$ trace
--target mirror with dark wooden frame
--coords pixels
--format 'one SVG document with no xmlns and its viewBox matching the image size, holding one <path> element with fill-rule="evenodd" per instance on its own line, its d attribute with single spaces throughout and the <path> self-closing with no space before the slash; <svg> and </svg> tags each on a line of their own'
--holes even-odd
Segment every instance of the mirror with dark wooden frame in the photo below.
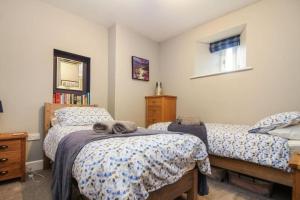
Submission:
<svg viewBox="0 0 300 200">
<path fill-rule="evenodd" d="M 90 92 L 90 58 L 83 56 L 63 51 L 54 49 L 54 61 L 53 59 L 54 67 L 54 72 L 53 93 L 66 93 L 80 95 L 86 94 Z"/>
</svg>

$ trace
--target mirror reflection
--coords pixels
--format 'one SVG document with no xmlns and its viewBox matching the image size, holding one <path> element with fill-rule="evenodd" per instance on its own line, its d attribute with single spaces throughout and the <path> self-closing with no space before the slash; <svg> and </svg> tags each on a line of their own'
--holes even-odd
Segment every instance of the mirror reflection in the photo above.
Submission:
<svg viewBox="0 0 300 200">
<path fill-rule="evenodd" d="M 83 62 L 78 61 L 60 57 L 57 57 L 57 81 L 56 85 L 58 89 L 73 90 L 77 90 L 82 91 L 83 89 Z"/>
</svg>

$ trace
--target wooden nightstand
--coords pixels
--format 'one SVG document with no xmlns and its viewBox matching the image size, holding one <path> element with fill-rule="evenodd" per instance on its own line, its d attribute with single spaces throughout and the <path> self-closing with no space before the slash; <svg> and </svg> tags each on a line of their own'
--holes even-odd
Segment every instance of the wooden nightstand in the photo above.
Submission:
<svg viewBox="0 0 300 200">
<path fill-rule="evenodd" d="M 176 101 L 177 97 L 175 96 L 166 95 L 162 95 L 160 96 L 147 96 L 145 97 L 146 101 L 146 127 L 154 123 L 160 122 L 173 121 L 176 119 Z"/>
<path fill-rule="evenodd" d="M 25 132 L 21 132 L 19 133 L 0 133 L 0 181 L 16 178 L 21 178 L 21 181 L 25 181 L 25 163 L 26 143 L 27 133 Z"/>
</svg>

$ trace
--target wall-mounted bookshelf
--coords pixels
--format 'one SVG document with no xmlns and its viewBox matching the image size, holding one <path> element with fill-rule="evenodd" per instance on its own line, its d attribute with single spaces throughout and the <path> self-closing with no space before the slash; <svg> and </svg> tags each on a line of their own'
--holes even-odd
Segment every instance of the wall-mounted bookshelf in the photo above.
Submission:
<svg viewBox="0 0 300 200">
<path fill-rule="evenodd" d="M 59 93 L 57 92 L 53 94 L 53 103 L 60 104 L 67 104 L 84 105 L 90 105 L 90 93 L 85 94 L 83 95 L 79 95 L 67 93 Z"/>
</svg>

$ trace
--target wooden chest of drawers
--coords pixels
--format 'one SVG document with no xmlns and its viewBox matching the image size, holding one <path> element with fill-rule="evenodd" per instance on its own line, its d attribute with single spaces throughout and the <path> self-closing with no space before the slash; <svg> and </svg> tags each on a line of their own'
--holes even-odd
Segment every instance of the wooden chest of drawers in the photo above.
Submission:
<svg viewBox="0 0 300 200">
<path fill-rule="evenodd" d="M 147 96 L 145 97 L 146 101 L 146 127 L 154 123 L 161 122 L 170 121 L 174 121 L 176 118 L 176 101 L 177 97 L 175 96 L 163 95 L 161 96 Z"/>
<path fill-rule="evenodd" d="M 22 181 L 25 181 L 25 161 L 26 143 L 27 133 L 23 132 L 24 133 L 0 133 L 0 181 L 6 180 L 14 178 L 21 178 Z"/>
</svg>

